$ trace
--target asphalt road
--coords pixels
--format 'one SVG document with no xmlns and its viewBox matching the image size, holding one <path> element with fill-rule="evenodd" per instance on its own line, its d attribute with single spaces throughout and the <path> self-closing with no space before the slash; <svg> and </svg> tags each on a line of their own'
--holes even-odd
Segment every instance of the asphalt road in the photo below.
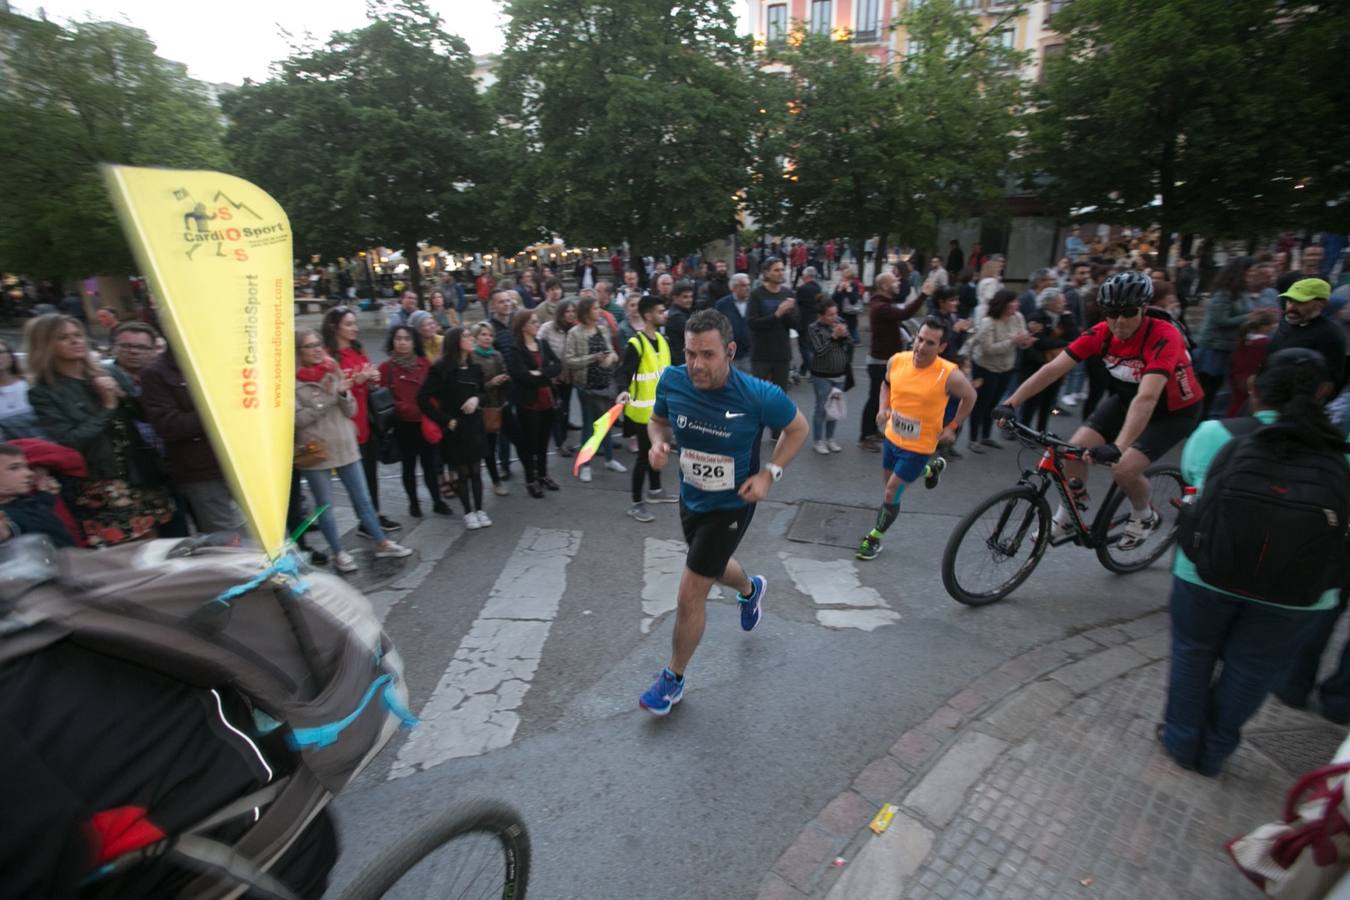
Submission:
<svg viewBox="0 0 1350 900">
<path fill-rule="evenodd" d="M 736 558 L 770 581 L 763 622 L 753 633 L 742 633 L 731 594 L 710 602 L 707 633 L 687 673 L 686 698 L 666 719 L 639 710 L 636 699 L 668 657 L 680 541 L 677 506 L 653 506 L 658 521 L 643 526 L 626 517 L 628 476 L 597 469 L 589 486 L 555 472 L 564 489 L 539 501 L 525 495 L 517 473 L 511 496 L 486 498 L 494 527 L 470 533 L 454 520 L 427 518 L 406 536 L 419 556 L 359 574 L 405 658 L 414 709 L 425 721 L 410 737 L 398 737 L 337 803 L 344 852 L 335 887 L 376 853 L 417 828 L 427 817 L 473 797 L 500 798 L 523 811 L 534 841 L 531 898 L 737 898 L 753 896 L 765 872 L 808 820 L 903 731 L 927 717 L 948 696 L 1031 645 L 1161 608 L 1169 585 L 1165 561 L 1127 578 L 1105 572 L 1090 551 L 1071 546 L 1052 548 L 1028 583 L 1002 604 L 971 610 L 952 601 L 942 588 L 939 570 L 944 543 L 958 518 L 984 496 L 1017 481 L 1020 453 L 1012 448 L 954 462 L 937 490 L 912 489 L 877 561 L 857 562 L 847 547 L 789 539 L 789 529 L 812 530 L 810 501 L 839 505 L 850 545 L 870 523 L 878 501 L 880 457 L 855 448 L 861 391 L 854 391 L 840 436 L 845 452 L 822 458 L 806 447 L 758 511 Z M 385 513 L 408 521 L 393 466 L 381 479 Z M 809 415 L 812 391 L 804 384 L 792 392 Z M 1077 417 L 1055 417 L 1056 430 L 1067 437 Z M 1106 493 L 1103 474 L 1090 483 L 1095 499 Z"/>
</svg>

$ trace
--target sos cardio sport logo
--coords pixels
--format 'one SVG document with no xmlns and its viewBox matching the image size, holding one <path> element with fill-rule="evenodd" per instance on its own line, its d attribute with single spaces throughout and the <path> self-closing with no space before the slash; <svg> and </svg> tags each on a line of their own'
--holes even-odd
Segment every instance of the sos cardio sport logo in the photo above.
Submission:
<svg viewBox="0 0 1350 900">
<path fill-rule="evenodd" d="M 209 203 L 195 200 L 189 191 L 181 188 L 174 191 L 175 199 L 188 205 L 182 216 L 182 240 L 186 243 L 185 254 L 190 261 L 206 246 L 214 247 L 214 256 L 245 263 L 249 258 L 249 249 L 257 240 L 278 237 L 286 234 L 286 226 L 282 223 L 263 224 L 263 219 L 245 203 L 235 201 L 222 191 L 217 191 Z"/>
</svg>

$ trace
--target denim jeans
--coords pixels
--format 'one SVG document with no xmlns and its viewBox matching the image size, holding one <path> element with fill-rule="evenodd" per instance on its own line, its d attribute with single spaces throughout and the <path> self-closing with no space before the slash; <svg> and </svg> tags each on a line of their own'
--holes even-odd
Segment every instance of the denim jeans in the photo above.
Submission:
<svg viewBox="0 0 1350 900">
<path fill-rule="evenodd" d="M 1270 690 L 1278 684 L 1293 656 L 1318 623 L 1318 616 L 1305 610 L 1285 609 L 1233 598 L 1174 577 L 1170 603 L 1172 626 L 1172 654 L 1162 741 L 1168 752 L 1178 763 L 1209 776 L 1217 775 L 1239 744 L 1242 726 L 1258 711 Z M 1222 660 L 1222 667 L 1216 679 L 1213 674 Z"/>
<path fill-rule="evenodd" d="M 578 389 L 578 393 L 583 420 L 582 429 L 582 442 L 588 441 L 591 437 L 595 422 L 611 405 L 605 397 L 584 389 Z M 607 461 L 613 461 L 613 450 L 611 441 L 608 436 L 601 442 L 599 450 Z"/>
<path fill-rule="evenodd" d="M 819 441 L 833 439 L 838 420 L 827 419 L 825 412 L 826 402 L 831 392 L 835 388 L 843 389 L 844 377 L 833 379 L 813 374 L 812 381 L 815 392 L 815 404 L 812 416 L 812 441 Z"/>
<path fill-rule="evenodd" d="M 381 543 L 386 539 L 368 492 L 361 461 L 358 460 L 335 470 L 350 498 L 361 523 L 377 544 Z M 320 528 L 334 554 L 343 550 L 332 510 L 332 489 L 329 469 L 301 470 L 310 488 L 316 507 L 327 506 L 319 521 Z"/>
<path fill-rule="evenodd" d="M 1308 612 L 1308 616 L 1317 622 L 1295 654 L 1280 683 L 1274 689 L 1281 699 L 1297 705 L 1305 704 L 1313 690 L 1317 686 L 1322 710 L 1328 716 L 1337 719 L 1350 718 L 1350 642 L 1342 648 L 1336 670 L 1318 687 L 1316 681 L 1322 657 L 1335 629 L 1338 620 L 1347 606 L 1343 600 L 1335 608 Z"/>
</svg>

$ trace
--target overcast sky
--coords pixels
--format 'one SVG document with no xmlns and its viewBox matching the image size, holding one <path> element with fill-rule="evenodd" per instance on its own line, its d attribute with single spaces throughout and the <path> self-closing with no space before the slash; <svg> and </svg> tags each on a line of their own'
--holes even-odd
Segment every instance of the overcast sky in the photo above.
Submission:
<svg viewBox="0 0 1350 900">
<path fill-rule="evenodd" d="M 192 76 L 208 82 L 239 84 L 246 78 L 265 80 L 270 62 L 287 57 L 290 43 L 283 30 L 299 38 L 308 32 L 321 42 L 333 31 L 356 28 L 365 22 L 366 0 L 218 0 L 202 3 L 180 0 L 13 0 L 13 11 L 34 15 L 42 7 L 53 21 L 103 19 L 127 22 L 145 30 L 158 47 L 160 56 L 186 64 Z M 430 5 L 441 15 L 449 30 L 463 37 L 476 55 L 501 50 L 503 18 L 498 0 L 430 0 Z M 737 1 L 737 13 L 744 20 L 746 3 Z"/>
<path fill-rule="evenodd" d="M 145 30 L 157 45 L 160 56 L 186 64 L 192 76 L 210 82 L 239 84 L 247 77 L 259 81 L 267 78 L 269 63 L 288 56 L 289 40 L 281 33 L 286 30 L 298 38 L 308 31 L 322 42 L 332 31 L 356 28 L 365 22 L 366 0 L 233 0 L 204 3 L 163 0 L 17 0 L 11 4 L 15 11 L 34 16 L 41 6 L 49 18 L 57 21 L 99 19 L 127 22 Z M 449 30 L 465 38 L 475 54 L 495 52 L 502 48 L 500 5 L 494 0 L 431 0 L 430 5 L 440 13 Z"/>
</svg>

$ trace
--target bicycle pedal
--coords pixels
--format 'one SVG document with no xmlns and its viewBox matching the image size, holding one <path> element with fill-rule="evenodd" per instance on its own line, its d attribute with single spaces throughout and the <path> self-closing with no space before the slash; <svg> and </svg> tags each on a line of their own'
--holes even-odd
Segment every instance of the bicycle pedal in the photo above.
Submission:
<svg viewBox="0 0 1350 900">
<path fill-rule="evenodd" d="M 1048 541 L 1048 546 L 1052 547 L 1056 547 L 1071 543 L 1078 543 L 1078 534 L 1069 534 L 1058 538 L 1053 537 Z"/>
</svg>

